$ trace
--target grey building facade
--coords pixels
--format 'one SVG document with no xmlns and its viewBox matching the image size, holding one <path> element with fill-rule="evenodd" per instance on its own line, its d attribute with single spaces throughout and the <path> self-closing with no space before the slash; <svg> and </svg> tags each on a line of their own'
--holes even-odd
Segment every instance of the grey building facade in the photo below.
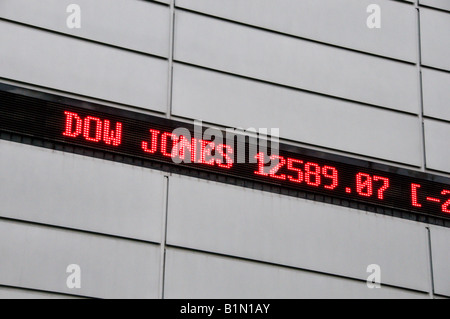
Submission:
<svg viewBox="0 0 450 319">
<path fill-rule="evenodd" d="M 282 143 L 450 178 L 450 8 L 449 0 L 149 0 L 1 0 L 0 5 L 0 83 L 189 123 L 201 120 L 207 125 L 223 128 L 279 128 Z M 293 298 L 450 298 L 450 222 L 446 219 L 418 221 L 405 215 L 386 214 L 273 192 L 249 186 L 204 179 L 46 148 L 0 138 L 0 298 Z M 379 265 L 380 286 L 370 288 L 371 265 Z"/>
</svg>

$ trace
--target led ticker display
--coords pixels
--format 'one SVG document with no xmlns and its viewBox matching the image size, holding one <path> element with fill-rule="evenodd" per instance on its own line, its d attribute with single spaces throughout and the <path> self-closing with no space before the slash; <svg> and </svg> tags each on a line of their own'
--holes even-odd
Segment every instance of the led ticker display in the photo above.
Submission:
<svg viewBox="0 0 450 319">
<path fill-rule="evenodd" d="M 226 132 L 215 130 L 216 134 L 207 133 L 210 128 L 200 128 L 193 125 L 96 104 L 79 101 L 12 87 L 0 84 L 0 131 L 19 134 L 80 147 L 138 158 L 241 178 L 298 190 L 390 208 L 450 219 L 450 179 L 443 177 L 344 157 L 281 144 L 274 150 L 250 138 L 242 139 L 236 136 L 230 139 Z"/>
</svg>

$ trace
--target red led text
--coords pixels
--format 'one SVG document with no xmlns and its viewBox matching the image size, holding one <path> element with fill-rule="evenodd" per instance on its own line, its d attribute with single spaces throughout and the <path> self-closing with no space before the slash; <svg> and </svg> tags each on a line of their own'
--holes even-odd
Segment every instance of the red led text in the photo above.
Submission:
<svg viewBox="0 0 450 319">
<path fill-rule="evenodd" d="M 65 130 L 63 133 L 64 136 L 72 138 L 76 138 L 82 136 L 87 141 L 99 143 L 101 141 L 108 145 L 119 146 L 122 140 L 122 123 L 117 122 L 113 131 L 110 120 L 103 120 L 99 118 L 91 116 L 87 116 L 83 120 L 77 113 L 65 111 L 66 120 L 65 121 Z"/>
<path fill-rule="evenodd" d="M 319 164 L 311 162 L 305 162 L 301 160 L 275 155 L 270 156 L 271 163 L 270 167 L 266 167 L 265 162 L 266 153 L 260 152 L 255 157 L 258 162 L 258 170 L 253 173 L 260 176 L 265 176 L 273 179 L 287 181 L 298 184 L 305 183 L 310 186 L 315 187 L 323 186 L 326 189 L 333 190 L 338 186 L 339 182 L 338 172 L 336 168 L 331 166 L 325 166 L 321 167 Z M 283 168 L 287 173 L 281 173 Z"/>
<path fill-rule="evenodd" d="M 151 129 L 149 139 L 141 142 L 141 149 L 148 154 L 154 154 L 158 153 L 165 157 L 170 158 L 176 163 L 192 163 L 203 164 L 211 166 L 217 166 L 226 169 L 230 169 L 233 165 L 233 157 L 234 151 L 231 146 L 224 144 L 217 144 L 213 142 L 194 138 L 188 138 L 184 136 L 179 136 L 173 133 L 166 132 L 162 132 L 158 130 Z"/>
<path fill-rule="evenodd" d="M 412 183 L 411 186 L 411 202 L 412 206 L 417 207 L 419 208 L 423 206 L 422 202 L 429 202 L 435 204 L 439 204 L 441 207 L 441 211 L 444 213 L 450 213 L 450 198 L 446 198 L 442 200 L 439 198 L 424 195 L 423 197 L 419 196 L 420 194 L 420 189 L 422 185 L 416 183 Z M 450 196 L 450 190 L 442 190 L 441 194 L 440 195 L 446 196 Z M 421 197 L 422 201 L 418 199 Z"/>
</svg>

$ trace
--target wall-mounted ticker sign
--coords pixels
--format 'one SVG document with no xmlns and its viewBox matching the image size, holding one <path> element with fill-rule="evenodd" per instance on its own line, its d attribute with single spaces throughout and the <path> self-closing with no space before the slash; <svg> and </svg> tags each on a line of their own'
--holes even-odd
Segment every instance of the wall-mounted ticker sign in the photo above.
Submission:
<svg viewBox="0 0 450 319">
<path fill-rule="evenodd" d="M 143 159 L 250 180 L 337 198 L 366 203 L 378 206 L 446 218 L 450 218 L 450 179 L 440 176 L 350 158 L 282 144 L 273 149 L 271 144 L 255 138 L 243 138 L 239 135 L 139 113 L 28 90 L 0 84 L 0 131 L 18 134 L 79 147 Z"/>
</svg>

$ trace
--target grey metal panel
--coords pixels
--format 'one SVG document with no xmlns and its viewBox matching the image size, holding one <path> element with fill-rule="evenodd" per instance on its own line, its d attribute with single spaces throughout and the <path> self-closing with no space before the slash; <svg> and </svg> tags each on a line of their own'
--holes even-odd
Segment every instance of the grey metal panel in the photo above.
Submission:
<svg viewBox="0 0 450 319">
<path fill-rule="evenodd" d="M 422 162 L 421 142 L 421 129 L 417 117 L 398 113 L 345 101 L 259 82 L 179 64 L 175 64 L 173 83 L 173 114 L 184 117 L 198 119 L 231 127 L 279 128 L 281 137 L 297 141 L 399 162 L 420 166 Z"/>
<path fill-rule="evenodd" d="M 7 287 L 0 287 L 0 300 L 7 299 L 81 299 L 76 297 L 60 294 L 49 293 L 24 289 L 15 288 Z"/>
<path fill-rule="evenodd" d="M 450 73 L 449 73 L 424 68 L 422 69 L 423 89 L 424 111 L 425 115 L 450 121 L 450 108 L 448 104 L 450 100 Z"/>
<path fill-rule="evenodd" d="M 450 28 L 450 14 L 430 9 L 421 8 L 420 12 L 421 22 L 421 40 L 422 60 L 422 64 L 450 71 L 450 38 L 448 35 Z"/>
<path fill-rule="evenodd" d="M 221 1 L 199 0 L 177 0 L 177 6 L 244 23 L 285 33 L 362 51 L 412 62 L 417 61 L 417 42 L 415 38 L 416 34 L 417 13 L 414 7 L 390 0 L 301 0 L 281 0 L 277 1 L 265 0 L 235 0 Z M 382 25 L 381 29 L 371 29 L 367 27 L 366 21 L 370 14 L 366 11 L 370 4 L 377 4 L 381 8 Z"/>
<path fill-rule="evenodd" d="M 164 201 L 164 179 L 163 174 L 146 169 L 65 153 L 4 141 L 0 141 L 0 175 L 5 182 L 0 184 L 0 216 L 120 236 L 156 242 L 160 242 Z"/>
<path fill-rule="evenodd" d="M 90 297 L 111 298 L 158 298 L 158 293 L 160 248 L 154 245 L 89 234 L 15 222 L 0 220 L 0 281 L 0 285 L 4 285 L 71 294 Z M 81 288 L 68 289 L 67 280 L 71 273 L 67 273 L 67 267 L 73 264 L 79 265 L 81 270 Z"/>
<path fill-rule="evenodd" d="M 450 2 L 447 0 L 420 0 L 420 4 L 423 5 L 434 7 L 439 9 L 443 9 L 449 11 L 450 11 Z"/>
<path fill-rule="evenodd" d="M 450 229 L 434 226 L 430 227 L 431 239 L 431 246 L 433 266 L 434 285 L 435 293 L 443 295 L 450 297 L 450 249 L 449 245 L 450 237 Z"/>
<path fill-rule="evenodd" d="M 427 168 L 432 169 L 439 170 L 445 172 L 450 173 L 450 160 L 449 162 L 450 154 L 449 142 L 450 140 L 450 123 L 439 122 L 432 120 L 424 120 L 425 130 L 425 140 L 426 154 Z"/>
<path fill-rule="evenodd" d="M 2 46 L 0 53 L 0 77 L 29 83 L 88 96 L 164 112 L 167 104 L 167 90 L 168 62 L 161 59 L 151 57 L 77 39 L 3 21 L 0 21 L 0 42 Z"/>
<path fill-rule="evenodd" d="M 70 29 L 66 24 L 66 20 L 72 14 L 66 12 L 67 7 L 74 2 L 70 0 L 3 0 L 0 4 L 0 17 L 64 33 L 131 49 L 168 57 L 169 51 L 169 39 L 170 17 L 168 8 L 151 2 L 139 0 L 114 0 L 113 6 L 109 0 L 99 0 L 95 1 L 85 0 L 79 0 L 75 3 L 81 7 L 81 28 Z"/>
<path fill-rule="evenodd" d="M 285 265 L 316 271 L 367 280 L 367 265 L 378 264 L 382 271 L 382 283 L 424 291 L 429 290 L 429 277 L 427 248 L 428 244 L 426 229 L 422 224 L 337 206 L 228 185 L 175 176 L 170 181 L 167 238 L 168 244 Z"/>
<path fill-rule="evenodd" d="M 259 263 L 171 248 L 167 248 L 166 267 L 165 296 L 168 298 L 183 299 L 207 299 L 211 298 L 228 299 L 251 299 L 255 298 L 262 299 L 275 299 L 346 298 L 368 299 L 387 298 L 405 298 L 409 299 L 428 298 L 428 295 L 381 285 L 380 289 L 369 289 L 365 281 L 356 281 L 322 274 Z"/>
<path fill-rule="evenodd" d="M 416 67 L 411 65 L 346 50 L 240 25 L 186 12 L 177 12 L 175 31 L 175 59 L 193 64 L 294 87 L 390 108 L 398 109 L 400 105 L 415 113 L 418 109 L 418 79 Z"/>
</svg>

